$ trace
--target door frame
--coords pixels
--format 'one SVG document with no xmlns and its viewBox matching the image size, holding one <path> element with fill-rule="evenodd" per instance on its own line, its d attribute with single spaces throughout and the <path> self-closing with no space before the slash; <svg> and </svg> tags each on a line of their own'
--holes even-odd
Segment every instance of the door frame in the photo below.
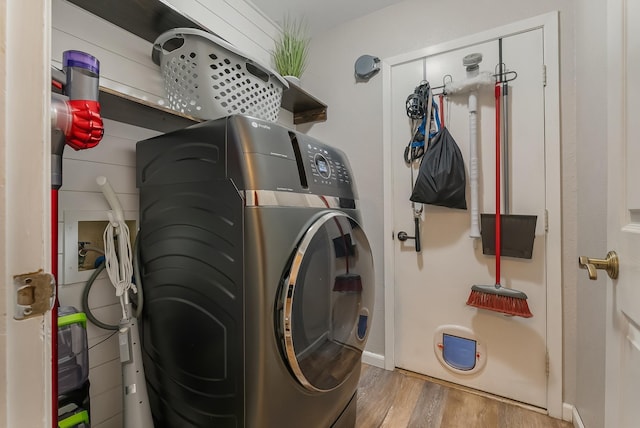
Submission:
<svg viewBox="0 0 640 428">
<path fill-rule="evenodd" d="M 607 166 L 607 247 L 617 251 L 621 258 L 620 267 L 620 278 L 615 280 L 606 277 L 606 292 L 605 357 L 604 422 L 605 426 L 618 427 L 627 422 L 621 404 L 623 394 L 621 380 L 625 374 L 621 361 L 624 356 L 624 347 L 635 341 L 634 334 L 630 329 L 638 331 L 632 323 L 639 318 L 637 311 L 626 315 L 620 304 L 622 300 L 635 301 L 638 295 L 625 290 L 633 275 L 637 275 L 638 263 L 625 244 L 622 234 L 636 234 L 640 232 L 635 219 L 631 218 L 627 193 L 628 173 L 626 167 L 621 167 L 619 161 L 626 157 L 627 145 L 631 137 L 627 135 L 628 123 L 631 112 L 627 107 L 629 98 L 628 85 L 631 68 L 626 66 L 626 59 L 631 49 L 628 42 L 627 23 L 631 18 L 627 13 L 629 1 L 621 0 L 607 0 L 606 5 L 606 56 L 607 71 L 605 87 L 607 91 Z M 626 272 L 630 272 L 630 276 L 622 279 Z M 620 207 L 624 207 L 626 212 L 622 215 Z"/>
<path fill-rule="evenodd" d="M 391 72 L 393 67 L 422 58 L 537 29 L 543 29 L 544 59 L 546 75 L 546 89 L 544 94 L 545 118 L 545 200 L 547 209 L 546 216 L 546 252 L 547 316 L 546 325 L 548 364 L 547 395 L 547 411 L 551 417 L 562 418 L 563 360 L 563 340 L 562 321 L 562 259 L 561 178 L 559 58 L 559 17 L 556 11 L 512 23 L 476 34 L 382 60 L 383 80 L 383 149 L 384 239 L 385 269 L 384 273 L 385 343 L 384 368 L 392 371 L 395 367 L 395 289 L 394 232 L 392 170 L 391 105 Z"/>
<path fill-rule="evenodd" d="M 3 381 L 0 388 L 0 426 L 51 427 L 54 422 L 51 385 L 51 312 L 21 320 L 14 319 L 14 308 L 16 304 L 16 287 L 13 282 L 14 276 L 39 271 L 51 272 L 50 181 L 50 109 L 51 0 L 31 1 L 0 1 L 0 25 L 4 30 L 0 36 L 0 77 L 5 103 L 0 109 L 0 206 L 3 213 L 0 217 L 0 273 L 2 280 L 0 301 L 5 309 L 0 316 L 0 377 Z"/>
</svg>

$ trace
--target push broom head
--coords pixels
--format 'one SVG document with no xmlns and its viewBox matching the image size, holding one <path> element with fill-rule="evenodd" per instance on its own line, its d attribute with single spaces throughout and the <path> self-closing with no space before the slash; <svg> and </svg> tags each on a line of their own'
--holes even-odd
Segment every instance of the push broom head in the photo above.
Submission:
<svg viewBox="0 0 640 428">
<path fill-rule="evenodd" d="M 498 284 L 494 286 L 476 285 L 472 285 L 472 290 L 466 304 L 470 306 L 502 313 L 514 316 L 529 318 L 533 316 L 527 304 L 527 295 L 521 291 L 504 288 Z"/>
</svg>

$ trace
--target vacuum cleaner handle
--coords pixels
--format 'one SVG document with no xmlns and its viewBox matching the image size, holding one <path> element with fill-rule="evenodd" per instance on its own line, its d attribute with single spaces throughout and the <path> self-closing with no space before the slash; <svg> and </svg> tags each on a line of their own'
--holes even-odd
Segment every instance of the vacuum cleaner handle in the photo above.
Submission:
<svg viewBox="0 0 640 428">
<path fill-rule="evenodd" d="M 115 220 L 119 222 L 124 222 L 124 212 L 117 195 L 116 194 L 105 176 L 96 176 L 96 182 L 100 188 L 105 198 L 108 202 L 110 207 L 113 211 L 115 216 Z"/>
</svg>

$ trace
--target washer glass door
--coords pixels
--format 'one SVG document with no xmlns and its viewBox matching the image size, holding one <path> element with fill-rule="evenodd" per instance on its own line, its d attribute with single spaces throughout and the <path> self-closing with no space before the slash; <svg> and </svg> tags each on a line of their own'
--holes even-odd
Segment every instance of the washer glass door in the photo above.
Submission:
<svg viewBox="0 0 640 428">
<path fill-rule="evenodd" d="M 343 212 L 333 211 L 321 216 L 306 232 L 300 241 L 283 276 L 277 314 L 283 350 L 292 372 L 303 386 L 312 391 L 329 391 L 341 385 L 359 364 L 370 326 L 374 300 L 373 266 L 371 250 L 366 236 L 358 223 Z"/>
</svg>

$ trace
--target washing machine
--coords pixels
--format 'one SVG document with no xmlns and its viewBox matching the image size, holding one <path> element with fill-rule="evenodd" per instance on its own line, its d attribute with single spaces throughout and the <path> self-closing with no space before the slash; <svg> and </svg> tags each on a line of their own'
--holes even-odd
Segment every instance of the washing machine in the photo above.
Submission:
<svg viewBox="0 0 640 428">
<path fill-rule="evenodd" d="M 139 256 L 144 289 L 144 307 L 140 326 L 144 367 L 155 427 L 341 428 L 354 426 L 361 357 L 369 332 L 374 299 L 374 276 L 371 249 L 363 229 L 352 172 L 344 153 L 304 134 L 254 118 L 238 115 L 207 122 L 137 143 L 137 183 L 140 194 Z"/>
</svg>

